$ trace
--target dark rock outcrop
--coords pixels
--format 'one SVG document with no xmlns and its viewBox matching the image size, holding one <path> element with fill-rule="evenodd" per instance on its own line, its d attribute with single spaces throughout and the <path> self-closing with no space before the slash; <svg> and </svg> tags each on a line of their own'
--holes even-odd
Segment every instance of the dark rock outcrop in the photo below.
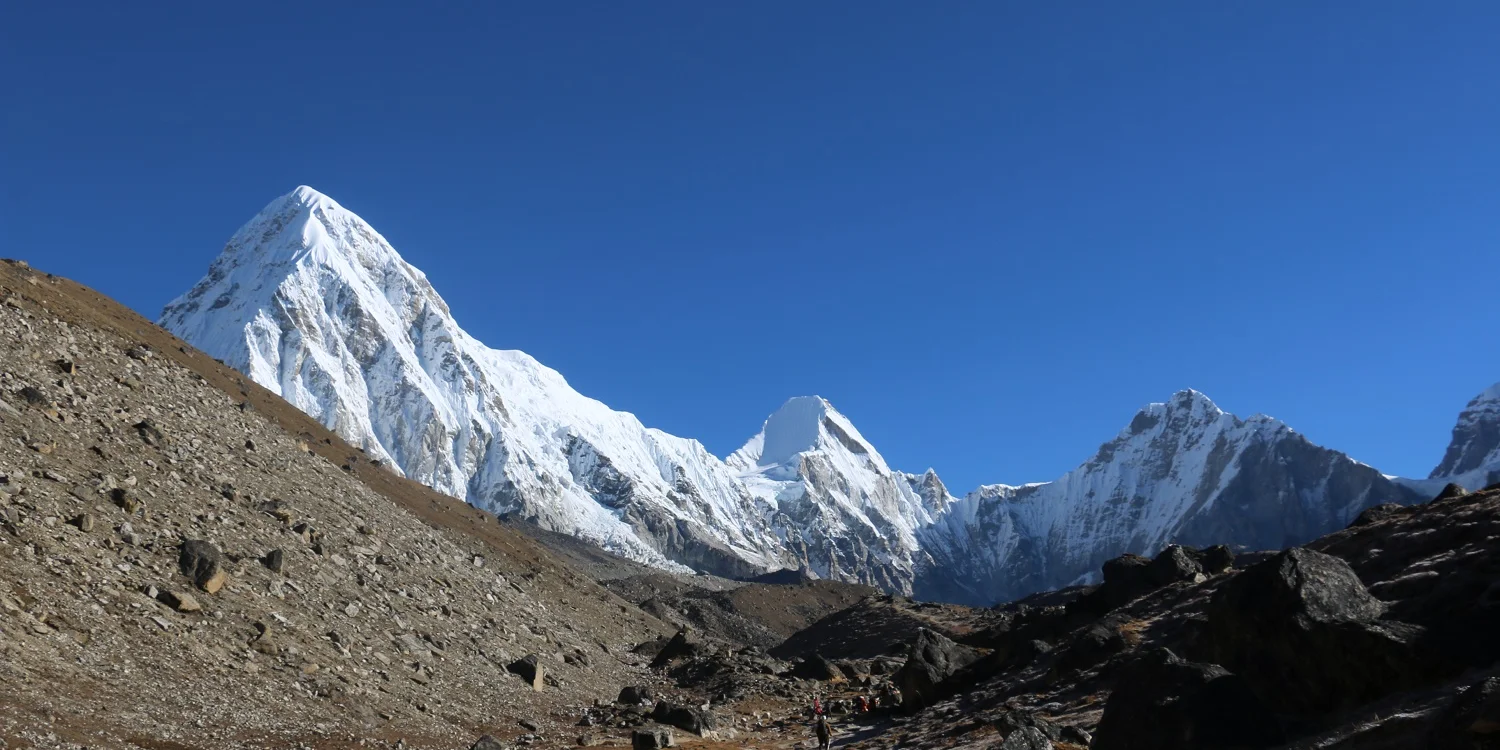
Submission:
<svg viewBox="0 0 1500 750">
<path fill-rule="evenodd" d="M 657 669 L 668 666 L 677 660 L 691 657 L 701 654 L 704 649 L 704 645 L 686 629 L 682 629 L 659 651 L 651 663 L 652 668 Z"/>
<path fill-rule="evenodd" d="M 655 698 L 654 692 L 650 687 L 644 686 L 625 686 L 620 692 L 617 698 L 616 702 L 623 705 L 638 705 L 652 702 Z"/>
<path fill-rule="evenodd" d="M 658 750 L 662 748 L 674 747 L 676 743 L 670 730 L 662 728 L 654 728 L 643 730 L 633 730 L 631 738 L 631 743 L 632 750 Z"/>
<path fill-rule="evenodd" d="M 821 656 L 815 654 L 808 657 L 794 665 L 792 669 L 787 672 L 786 676 L 794 678 L 818 681 L 831 681 L 846 678 L 845 672 L 838 666 Z"/>
<path fill-rule="evenodd" d="M 930 704 L 936 697 L 939 684 L 962 669 L 978 660 L 981 655 L 979 651 L 959 644 L 931 630 L 922 630 L 910 647 L 905 665 L 894 675 L 894 681 L 903 694 L 903 705 L 910 709 L 920 708 Z"/>
<path fill-rule="evenodd" d="M 1422 634 L 1421 626 L 1379 619 L 1385 607 L 1368 592 L 1345 560 L 1296 547 L 1245 570 L 1222 587 L 1211 599 L 1203 642 L 1206 658 L 1238 672 L 1273 709 L 1295 715 L 1312 715 L 1352 707 L 1393 691 L 1422 683 L 1434 670 L 1415 645 Z"/>
<path fill-rule="evenodd" d="M 1217 665 L 1188 662 L 1161 648 L 1145 654 L 1120 671 L 1090 746 L 1093 750 L 1184 750 L 1243 749 L 1269 747 L 1284 739 L 1277 721 L 1244 680 Z"/>
<path fill-rule="evenodd" d="M 658 723 L 670 726 L 704 736 L 718 728 L 718 721 L 714 714 L 704 709 L 673 704 L 663 701 L 657 703 L 651 714 L 651 718 Z"/>
</svg>

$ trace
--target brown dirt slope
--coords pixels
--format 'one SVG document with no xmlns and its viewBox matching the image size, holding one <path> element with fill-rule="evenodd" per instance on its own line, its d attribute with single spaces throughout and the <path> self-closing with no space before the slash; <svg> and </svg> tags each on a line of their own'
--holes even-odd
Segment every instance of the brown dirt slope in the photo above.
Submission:
<svg viewBox="0 0 1500 750">
<path fill-rule="evenodd" d="M 628 648 L 666 628 L 535 544 L 467 505 L 385 472 L 282 400 L 94 291 L 9 261 L 0 267 L 0 747 L 389 747 L 465 747 L 482 729 L 503 738 L 521 735 L 520 718 L 536 723 L 552 744 L 571 743 L 581 708 L 627 684 L 653 680 Z M 196 581 L 179 567 L 184 540 L 207 540 L 220 555 Z M 505 669 L 511 661 L 535 653 L 547 671 L 539 692 Z"/>
</svg>

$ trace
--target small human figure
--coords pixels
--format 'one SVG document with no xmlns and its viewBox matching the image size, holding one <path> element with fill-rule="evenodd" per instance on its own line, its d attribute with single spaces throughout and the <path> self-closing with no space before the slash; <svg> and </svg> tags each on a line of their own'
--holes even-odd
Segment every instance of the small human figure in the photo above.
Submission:
<svg viewBox="0 0 1500 750">
<path fill-rule="evenodd" d="M 818 742 L 819 750 L 828 750 L 831 745 L 831 740 L 832 734 L 830 726 L 825 715 L 819 714 L 816 719 L 815 730 Z"/>
</svg>

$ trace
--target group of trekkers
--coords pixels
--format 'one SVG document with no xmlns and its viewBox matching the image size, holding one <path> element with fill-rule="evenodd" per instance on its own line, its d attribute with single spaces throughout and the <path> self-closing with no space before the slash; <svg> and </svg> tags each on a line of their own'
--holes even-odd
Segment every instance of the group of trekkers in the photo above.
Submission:
<svg viewBox="0 0 1500 750">
<path fill-rule="evenodd" d="M 900 690 L 887 681 L 876 692 L 860 694 L 851 699 L 840 699 L 826 703 L 817 694 L 811 697 L 811 712 L 814 718 L 814 730 L 820 750 L 826 750 L 830 748 L 833 732 L 827 716 L 831 712 L 856 715 L 894 712 L 900 709 L 902 698 Z"/>
</svg>

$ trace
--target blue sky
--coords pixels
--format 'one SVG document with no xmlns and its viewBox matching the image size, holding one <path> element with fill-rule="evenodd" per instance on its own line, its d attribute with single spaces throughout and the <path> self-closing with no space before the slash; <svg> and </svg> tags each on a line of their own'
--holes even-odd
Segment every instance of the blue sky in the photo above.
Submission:
<svg viewBox="0 0 1500 750">
<path fill-rule="evenodd" d="M 11 3 L 0 14 L 0 63 L 8 73 L 1 166 L 0 253 L 82 281 L 150 315 L 197 280 L 231 233 L 273 197 L 309 183 L 365 217 L 432 279 L 468 330 L 495 347 L 524 349 L 564 373 L 579 390 L 727 454 L 788 396 L 826 395 L 900 468 L 935 468 L 958 493 L 982 482 L 1049 480 L 1082 462 L 1145 404 L 1193 386 L 1236 413 L 1270 412 L 1317 441 L 1391 472 L 1424 475 L 1439 460 L 1458 409 L 1500 376 L 1494 280 L 1500 277 L 1500 88 L 1500 5 L 1488 2 L 1117 3 L 706 2 L 433 4 Z"/>
</svg>

